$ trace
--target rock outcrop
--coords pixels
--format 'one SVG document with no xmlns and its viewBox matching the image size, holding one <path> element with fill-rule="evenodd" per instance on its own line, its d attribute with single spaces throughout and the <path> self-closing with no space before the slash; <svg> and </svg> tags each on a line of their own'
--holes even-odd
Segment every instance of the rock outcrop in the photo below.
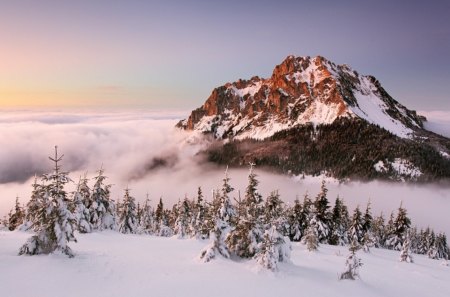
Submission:
<svg viewBox="0 0 450 297">
<path fill-rule="evenodd" d="M 182 121 L 177 125 L 188 130 L 196 130 L 212 134 L 216 138 L 221 139 L 226 138 L 243 139 L 247 138 L 262 139 L 269 137 L 279 131 L 310 123 L 315 125 L 322 124 L 329 124 L 342 117 L 363 119 L 372 124 L 378 125 L 398 136 L 405 138 L 410 137 L 415 130 L 422 128 L 422 120 L 415 112 L 408 109 L 392 98 L 374 77 L 361 75 L 346 65 L 337 65 L 320 56 L 312 58 L 288 56 L 281 64 L 276 66 L 271 77 L 266 79 L 255 76 L 249 80 L 239 80 L 214 89 L 212 93 L 203 106 L 193 111 L 188 119 Z"/>
</svg>

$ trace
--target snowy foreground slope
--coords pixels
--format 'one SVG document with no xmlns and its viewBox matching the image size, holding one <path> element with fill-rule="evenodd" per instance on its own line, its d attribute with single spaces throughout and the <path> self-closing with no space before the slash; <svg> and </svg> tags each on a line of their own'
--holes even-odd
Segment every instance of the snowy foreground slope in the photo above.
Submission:
<svg viewBox="0 0 450 297">
<path fill-rule="evenodd" d="M 442 261 L 428 259 L 424 256 L 414 255 L 415 264 L 403 263 L 398 262 L 399 252 L 373 248 L 370 253 L 358 252 L 364 264 L 360 271 L 361 279 L 354 281 L 338 281 L 338 275 L 343 269 L 348 248 L 324 245 L 320 245 L 318 252 L 308 252 L 303 244 L 293 243 L 293 247 L 290 264 L 281 263 L 279 271 L 275 273 L 260 270 L 253 260 L 236 262 L 231 260 L 219 259 L 204 264 L 198 260 L 198 255 L 207 242 L 192 239 L 186 240 L 139 235 L 125 235 L 114 232 L 93 233 L 85 235 L 77 234 L 78 242 L 70 245 L 77 255 L 72 260 L 62 255 L 34 256 L 17 256 L 18 250 L 30 235 L 29 233 L 0 231 L 0 296 L 10 297 L 21 296 L 47 297 L 58 296 L 127 296 L 131 297 L 148 296 L 287 296 L 448 296 L 450 289 L 450 267 L 442 265 Z"/>
</svg>

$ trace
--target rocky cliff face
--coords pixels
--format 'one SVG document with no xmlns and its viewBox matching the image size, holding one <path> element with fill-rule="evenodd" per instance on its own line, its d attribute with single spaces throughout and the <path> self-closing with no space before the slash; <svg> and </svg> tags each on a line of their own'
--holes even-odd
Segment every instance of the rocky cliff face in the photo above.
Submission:
<svg viewBox="0 0 450 297">
<path fill-rule="evenodd" d="M 308 174 L 315 175 L 325 173 L 338 178 L 412 180 L 428 181 L 438 179 L 450 179 L 450 140 L 423 129 L 422 118 L 393 99 L 373 76 L 362 75 L 346 65 L 337 65 L 319 56 L 314 58 L 289 56 L 280 65 L 276 66 L 271 77 L 267 79 L 257 77 L 226 84 L 214 90 L 203 106 L 193 111 L 188 119 L 179 122 L 178 126 L 184 129 L 197 131 L 212 135 L 218 140 L 203 152 L 211 162 L 233 166 L 241 166 L 250 162 L 292 174 Z"/>
<path fill-rule="evenodd" d="M 409 110 L 391 97 L 374 77 L 361 75 L 346 65 L 337 65 L 320 56 L 314 57 L 300 57 L 288 56 L 281 64 L 276 66 L 271 77 L 267 79 L 254 77 L 249 80 L 240 80 L 214 89 L 212 93 L 203 106 L 193 111 L 188 119 L 181 121 L 178 126 L 188 130 L 194 130 L 210 133 L 219 139 L 229 138 L 236 139 L 264 139 L 271 136 L 280 131 L 311 123 L 315 125 L 330 124 L 339 118 L 360 118 L 372 124 L 378 125 L 394 134 L 403 138 L 411 137 L 415 130 L 422 128 L 422 119 L 413 111 Z"/>
</svg>

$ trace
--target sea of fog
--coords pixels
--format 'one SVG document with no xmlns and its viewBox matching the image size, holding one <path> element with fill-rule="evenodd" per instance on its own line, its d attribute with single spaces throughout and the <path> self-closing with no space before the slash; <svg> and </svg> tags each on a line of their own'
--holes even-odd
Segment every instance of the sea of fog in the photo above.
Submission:
<svg viewBox="0 0 450 297">
<path fill-rule="evenodd" d="M 220 186 L 226 168 L 207 163 L 196 155 L 203 145 L 199 138 L 173 127 L 188 112 L 149 111 L 111 112 L 49 112 L 27 111 L 2 111 L 0 115 L 0 216 L 5 215 L 13 205 L 16 195 L 24 203 L 28 200 L 34 175 L 51 171 L 52 164 L 47 157 L 54 155 L 54 146 L 58 145 L 59 152 L 64 155 L 62 163 L 63 170 L 70 172 L 70 177 L 76 182 L 85 172 L 91 179 L 102 165 L 112 187 L 112 199 L 121 199 L 124 188 L 129 187 L 138 201 L 143 201 L 148 193 L 155 206 L 161 196 L 168 207 L 186 196 L 195 197 L 198 187 L 201 186 L 207 199 L 211 199 L 211 191 Z M 358 205 L 364 209 L 370 199 L 373 214 L 377 215 L 383 212 L 385 218 L 402 203 L 408 210 L 414 224 L 423 227 L 429 226 L 450 235 L 450 188 L 434 184 L 416 185 L 401 183 L 388 183 L 376 181 L 367 183 L 353 182 L 341 184 L 332 179 L 326 179 L 329 192 L 329 200 L 333 203 L 336 196 L 343 198 L 351 209 Z M 260 181 L 260 191 L 265 197 L 273 190 L 278 190 L 283 200 L 290 204 L 296 197 L 302 199 L 306 192 L 313 199 L 319 191 L 322 177 L 306 177 L 305 179 L 269 173 L 257 168 L 256 172 Z M 444 135 L 450 136 L 450 113 L 425 113 L 429 120 L 426 127 Z M 246 187 L 248 168 L 229 168 L 229 174 L 236 198 Z M 73 190 L 73 184 L 69 190 Z"/>
</svg>

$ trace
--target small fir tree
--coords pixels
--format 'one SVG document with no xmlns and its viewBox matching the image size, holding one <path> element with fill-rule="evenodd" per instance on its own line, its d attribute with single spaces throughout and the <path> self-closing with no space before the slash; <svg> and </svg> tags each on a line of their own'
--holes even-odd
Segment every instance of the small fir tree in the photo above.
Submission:
<svg viewBox="0 0 450 297">
<path fill-rule="evenodd" d="M 317 231 L 317 224 L 315 218 L 313 218 L 310 223 L 307 229 L 306 228 L 306 233 L 304 237 L 303 238 L 303 242 L 306 246 L 309 252 L 310 251 L 315 251 L 319 248 L 319 243 Z"/>
<path fill-rule="evenodd" d="M 248 179 L 248 183 L 244 199 L 241 204 L 243 215 L 239 220 L 234 230 L 230 234 L 226 240 L 229 250 L 233 252 L 240 257 L 251 258 L 258 252 L 263 238 L 263 200 L 257 189 L 259 181 L 258 181 L 254 172 L 254 164 L 250 164 L 250 167 Z"/>
<path fill-rule="evenodd" d="M 227 167 L 223 181 L 223 183 L 220 200 L 220 204 L 216 214 L 213 219 L 215 220 L 215 225 L 213 230 L 210 235 L 211 241 L 209 245 L 201 252 L 201 259 L 207 262 L 219 255 L 229 259 L 230 255 L 226 242 L 226 241 L 234 224 L 236 213 L 231 201 L 229 194 L 234 190 L 229 184 L 228 169 Z"/>
<path fill-rule="evenodd" d="M 208 238 L 209 234 L 209 232 L 206 221 L 207 217 L 207 209 L 205 205 L 204 200 L 203 193 L 201 187 L 198 187 L 197 195 L 197 199 L 195 205 L 195 209 L 193 226 L 194 232 L 194 237 L 200 239 L 204 239 Z"/>
<path fill-rule="evenodd" d="M 38 227 L 37 223 L 39 219 L 39 212 L 42 207 L 40 203 L 42 199 L 43 191 L 43 187 L 37 183 L 37 177 L 36 175 L 33 183 L 31 188 L 33 188 L 30 199 L 26 205 L 26 209 L 25 226 L 24 230 L 32 229 L 34 232 L 38 231 Z"/>
<path fill-rule="evenodd" d="M 353 239 L 349 248 L 349 254 L 346 260 L 346 269 L 340 276 L 340 280 L 348 279 L 351 280 L 355 280 L 358 276 L 359 278 L 359 268 L 363 265 L 361 259 L 358 257 L 356 252 L 360 249 L 360 245 L 358 243 L 355 239 Z"/>
<path fill-rule="evenodd" d="M 3 217 L 4 218 L 0 220 L 0 231 L 4 231 L 9 230 L 8 225 L 8 219 L 6 215 Z"/>
<path fill-rule="evenodd" d="M 168 210 L 164 210 L 162 214 L 158 229 L 158 235 L 164 237 L 169 237 L 173 236 L 174 232 L 169 223 L 170 219 L 170 211 Z"/>
<path fill-rule="evenodd" d="M 262 243 L 261 248 L 255 257 L 258 264 L 267 269 L 274 271 L 278 270 L 278 262 L 285 262 L 289 261 L 291 248 L 289 241 L 289 239 L 281 235 L 277 230 L 276 225 L 272 225 L 269 229 L 265 231 Z"/>
<path fill-rule="evenodd" d="M 114 230 L 116 229 L 116 209 L 115 205 L 114 200 L 110 199 L 110 191 L 111 185 L 105 185 L 106 176 L 104 176 L 104 171 L 102 167 L 98 172 L 98 176 L 95 177 L 95 183 L 93 187 L 90 200 L 92 204 L 91 204 L 89 208 L 91 220 L 91 225 L 93 230 L 103 230 L 107 229 Z"/>
<path fill-rule="evenodd" d="M 295 198 L 294 205 L 288 210 L 289 236 L 291 241 L 295 241 L 297 242 L 301 240 L 303 233 L 302 227 L 301 224 L 302 210 L 302 206 L 298 198 L 298 197 Z"/>
<path fill-rule="evenodd" d="M 175 226 L 174 230 L 175 234 L 177 234 L 180 239 L 184 238 L 188 236 L 190 232 L 189 230 L 190 210 L 188 200 L 186 196 L 183 201 L 179 201 L 177 205 L 178 214 L 175 222 Z"/>
<path fill-rule="evenodd" d="M 129 188 L 126 188 L 121 206 L 121 210 L 119 218 L 119 230 L 121 233 L 128 234 L 128 233 L 132 234 L 136 233 L 138 224 L 137 219 L 137 211 L 135 199 L 134 197 L 130 195 L 130 191 Z"/>
<path fill-rule="evenodd" d="M 140 228 L 141 228 L 140 233 L 150 234 L 154 234 L 156 231 L 156 223 L 154 211 L 152 206 L 151 205 L 151 199 L 150 201 L 149 196 L 148 193 L 142 209 L 142 214 Z"/>
<path fill-rule="evenodd" d="M 72 204 L 73 206 L 73 210 L 77 224 L 77 228 L 80 233 L 90 233 L 92 229 L 90 216 L 90 212 L 87 206 L 90 205 L 90 195 L 91 197 L 90 189 L 88 185 L 88 180 L 85 174 L 84 178 L 80 178 L 75 192 L 73 192 L 73 200 Z"/>
<path fill-rule="evenodd" d="M 371 211 L 371 204 L 370 199 L 366 207 L 365 213 L 363 219 L 363 229 L 364 233 L 368 233 L 371 230 L 373 222 L 373 219 Z"/>
<path fill-rule="evenodd" d="M 164 209 L 164 205 L 162 199 L 162 197 L 160 197 L 155 213 L 155 218 L 157 226 L 158 225 L 161 223 L 163 217 Z M 159 227 L 158 228 L 159 230 Z"/>
<path fill-rule="evenodd" d="M 307 192 L 304 196 L 300 220 L 301 229 L 304 234 L 309 226 L 311 219 L 313 215 L 313 204 Z"/>
<path fill-rule="evenodd" d="M 447 239 L 445 234 L 443 233 L 439 233 L 436 237 L 434 244 L 434 247 L 435 245 L 437 251 L 437 255 L 439 259 L 443 259 L 447 260 L 449 259 L 450 251 L 449 247 L 447 243 Z"/>
<path fill-rule="evenodd" d="M 40 203 L 41 208 L 38 215 L 38 221 L 34 223 L 36 224 L 37 234 L 31 237 L 21 248 L 19 252 L 20 255 L 27 254 L 27 255 L 46 254 L 58 251 L 70 257 L 75 256 L 68 245 L 70 241 L 76 241 L 74 232 L 76 221 L 74 216 L 70 211 L 68 207 L 69 202 L 64 186 L 71 181 L 67 172 L 61 172 L 59 163 L 63 156 L 58 156 L 57 146 L 55 149 L 55 157 L 49 159 L 55 163 L 54 173 L 42 175 L 42 180 L 44 184 L 42 190 L 42 195 Z"/>
<path fill-rule="evenodd" d="M 397 216 L 394 221 L 390 224 L 390 228 L 388 237 L 386 241 L 386 244 L 388 248 L 396 250 L 401 250 L 406 234 L 407 230 L 409 230 L 411 223 L 411 221 L 407 215 L 406 209 L 402 207 L 402 203 L 398 210 Z"/>
<path fill-rule="evenodd" d="M 411 248 L 411 243 L 409 233 L 404 240 L 402 248 L 400 252 L 400 256 L 399 260 L 402 262 L 413 263 L 413 259 L 411 253 L 410 246 Z"/>
<path fill-rule="evenodd" d="M 274 191 L 272 191 L 265 201 L 264 212 L 264 222 L 265 224 L 269 224 L 272 222 L 279 222 L 282 217 L 284 213 L 283 202 L 280 198 L 280 196 L 278 192 L 278 190 Z"/>
<path fill-rule="evenodd" d="M 9 212 L 8 225 L 9 230 L 12 231 L 14 230 L 24 223 L 25 219 L 25 212 L 19 202 L 19 197 L 16 197 L 15 204 L 14 208 Z"/>
<path fill-rule="evenodd" d="M 372 226 L 372 230 L 374 245 L 376 248 L 380 248 L 385 246 L 386 231 L 385 222 L 384 218 L 382 213 L 381 212 L 380 216 L 376 217 L 373 222 Z"/>
<path fill-rule="evenodd" d="M 349 221 L 348 212 L 347 208 L 341 199 L 337 196 L 332 212 L 332 227 L 330 239 L 329 243 L 333 245 L 344 245 L 348 244 L 348 235 Z"/>
<path fill-rule="evenodd" d="M 322 182 L 321 189 L 314 202 L 314 213 L 316 221 L 319 241 L 321 243 L 328 243 L 331 233 L 331 222 L 329 210 L 330 206 L 329 207 L 329 202 L 327 198 L 327 194 L 328 190 L 326 186 L 324 179 Z"/>
<path fill-rule="evenodd" d="M 428 234 L 427 242 L 426 247 L 427 245 L 427 250 L 426 252 L 427 256 L 431 259 L 438 259 L 438 252 L 436 246 L 436 237 L 433 229 Z"/>
<path fill-rule="evenodd" d="M 374 236 L 372 232 L 373 218 L 371 211 L 371 204 L 369 199 L 363 219 L 363 226 L 362 224 L 363 230 L 363 234 L 364 232 L 362 243 L 364 252 L 370 252 L 370 248 L 374 246 L 375 242 Z"/>
<path fill-rule="evenodd" d="M 359 245 L 363 243 L 364 235 L 363 223 L 363 219 L 360 209 L 359 211 L 359 206 L 357 206 L 354 211 L 351 222 L 351 225 L 349 231 L 350 240 L 355 242 Z"/>
<path fill-rule="evenodd" d="M 265 230 L 269 229 L 273 224 L 279 233 L 284 236 L 289 236 L 290 232 L 289 220 L 286 214 L 286 211 L 284 207 L 284 202 L 280 198 L 280 194 L 279 196 L 278 190 L 271 192 L 269 196 L 267 197 L 264 208 L 264 218 Z"/>
</svg>

